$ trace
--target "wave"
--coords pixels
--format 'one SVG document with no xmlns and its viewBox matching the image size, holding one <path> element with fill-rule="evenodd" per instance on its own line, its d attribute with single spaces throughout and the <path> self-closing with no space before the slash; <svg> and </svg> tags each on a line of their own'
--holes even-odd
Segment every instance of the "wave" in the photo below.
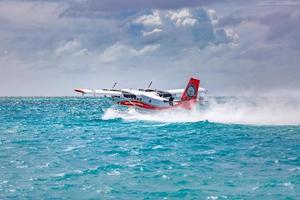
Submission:
<svg viewBox="0 0 300 200">
<path fill-rule="evenodd" d="M 144 121 L 165 122 L 176 123 L 193 122 L 206 121 L 219 123 L 240 124 L 263 125 L 300 125 L 300 103 L 298 99 L 292 98 L 266 97 L 207 97 L 207 103 L 203 105 L 198 105 L 192 110 L 172 109 L 172 110 L 148 112 L 142 112 L 136 109 L 120 110 L 115 107 L 108 108 L 103 114 L 102 119 L 106 120 L 119 118 L 128 121 Z"/>
</svg>

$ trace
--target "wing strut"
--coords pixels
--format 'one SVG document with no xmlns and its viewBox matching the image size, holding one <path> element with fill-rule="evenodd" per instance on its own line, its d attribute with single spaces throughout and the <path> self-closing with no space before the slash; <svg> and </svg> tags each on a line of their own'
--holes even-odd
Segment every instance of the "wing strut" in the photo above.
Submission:
<svg viewBox="0 0 300 200">
<path fill-rule="evenodd" d="M 114 82 L 113 86 L 112 87 L 113 90 L 117 84 L 117 82 Z"/>
<path fill-rule="evenodd" d="M 151 81 L 148 86 L 147 89 L 149 89 L 151 87 L 152 83 L 152 81 Z"/>
</svg>

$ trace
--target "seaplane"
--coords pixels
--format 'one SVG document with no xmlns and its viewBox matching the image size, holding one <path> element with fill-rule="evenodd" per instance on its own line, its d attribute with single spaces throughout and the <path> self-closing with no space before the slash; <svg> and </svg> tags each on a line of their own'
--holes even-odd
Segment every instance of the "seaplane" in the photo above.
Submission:
<svg viewBox="0 0 300 200">
<path fill-rule="evenodd" d="M 193 106 L 200 102 L 201 103 L 204 99 L 204 94 L 208 91 L 204 88 L 200 88 L 200 80 L 195 78 L 190 78 L 190 79 L 185 89 L 176 89 L 164 90 L 150 89 L 152 82 L 152 80 L 146 89 L 115 89 L 116 81 L 111 89 L 85 89 L 77 88 L 73 90 L 84 95 L 91 95 L 103 98 L 107 98 L 112 100 L 115 103 L 121 106 L 132 107 L 145 110 L 163 110 L 175 108 L 180 108 L 188 110 L 192 110 Z"/>
</svg>

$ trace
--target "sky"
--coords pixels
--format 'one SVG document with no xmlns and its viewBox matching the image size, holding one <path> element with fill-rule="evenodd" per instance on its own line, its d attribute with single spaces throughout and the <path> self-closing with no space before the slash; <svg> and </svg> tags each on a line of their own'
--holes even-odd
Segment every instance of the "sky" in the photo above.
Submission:
<svg viewBox="0 0 300 200">
<path fill-rule="evenodd" d="M 209 90 L 211 95 L 238 95 L 276 93 L 280 95 L 287 92 L 299 93 L 300 75 L 300 0 L 254 0 L 250 1 L 238 0 L 163 0 L 30 0 L 0 0 L 0 96 L 60 96 L 75 95 L 73 88 L 110 88 L 114 82 L 118 82 L 117 88 L 144 88 L 153 80 L 152 87 L 160 89 L 184 88 L 190 76 L 201 79 L 201 86 Z"/>
</svg>

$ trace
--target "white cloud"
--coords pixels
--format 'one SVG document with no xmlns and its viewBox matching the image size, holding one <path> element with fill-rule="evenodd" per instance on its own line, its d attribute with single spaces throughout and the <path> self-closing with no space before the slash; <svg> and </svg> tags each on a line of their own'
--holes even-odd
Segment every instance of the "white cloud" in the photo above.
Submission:
<svg viewBox="0 0 300 200">
<path fill-rule="evenodd" d="M 139 21 L 144 23 L 146 16 L 151 19 L 155 16 L 159 16 L 160 22 L 159 24 L 151 23 L 151 26 L 144 26 L 136 30 L 140 31 L 142 42 L 145 44 L 149 43 L 158 42 L 164 47 L 177 46 L 177 47 L 190 48 L 195 47 L 200 48 L 204 48 L 212 44 L 217 45 L 221 44 L 224 45 L 232 43 L 238 43 L 239 39 L 238 35 L 232 30 L 228 29 L 228 30 L 223 27 L 217 26 L 218 18 L 215 11 L 210 9 L 202 8 L 197 8 L 193 9 L 183 8 L 184 9 L 170 10 L 158 10 L 152 11 L 152 14 L 148 15 L 143 15 L 137 18 L 134 22 L 135 23 Z M 171 50 L 176 51 L 176 48 Z M 136 38 L 133 39 L 136 41 Z"/>
<path fill-rule="evenodd" d="M 154 45 L 147 45 L 141 49 L 139 50 L 137 50 L 133 49 L 133 54 L 131 55 L 138 56 L 149 53 L 153 52 L 159 48 L 160 46 L 160 44 L 156 44 Z"/>
<path fill-rule="evenodd" d="M 178 11 L 169 11 L 169 13 L 165 16 L 169 17 L 172 22 L 178 27 L 183 26 L 193 26 L 197 23 L 197 19 L 193 18 L 192 14 L 191 14 L 189 9 L 182 9 Z"/>
<path fill-rule="evenodd" d="M 213 25 L 219 24 L 218 23 L 219 20 L 215 10 L 209 9 L 207 9 L 207 13 Z"/>
<path fill-rule="evenodd" d="M 231 38 L 231 39 L 233 43 L 237 43 L 239 40 L 239 35 L 231 29 L 224 29 L 227 37 L 230 38 Z"/>
<path fill-rule="evenodd" d="M 87 53 L 87 49 L 86 48 L 82 48 L 81 42 L 77 39 L 73 39 L 75 40 L 68 41 L 59 46 L 55 49 L 55 54 L 59 56 L 61 56 L 65 54 L 79 55 L 83 55 L 83 54 Z"/>
<path fill-rule="evenodd" d="M 123 58 L 133 57 L 140 56 L 153 52 L 159 48 L 160 46 L 159 44 L 151 45 L 147 45 L 140 49 L 136 49 L 132 47 L 127 46 L 118 42 L 114 44 L 106 49 L 100 54 L 99 59 L 102 62 L 113 62 Z"/>
<path fill-rule="evenodd" d="M 162 32 L 162 29 L 154 28 L 156 29 L 152 29 L 154 30 L 148 32 L 144 31 L 142 31 L 142 35 L 145 36 L 147 36 L 152 35 L 157 33 Z"/>
<path fill-rule="evenodd" d="M 157 10 L 155 11 L 153 11 L 153 13 L 149 15 L 145 15 L 138 17 L 135 21 L 135 23 L 144 25 L 145 26 L 149 26 L 160 25 L 162 24 L 161 19 L 159 13 L 159 11 Z"/>
</svg>

